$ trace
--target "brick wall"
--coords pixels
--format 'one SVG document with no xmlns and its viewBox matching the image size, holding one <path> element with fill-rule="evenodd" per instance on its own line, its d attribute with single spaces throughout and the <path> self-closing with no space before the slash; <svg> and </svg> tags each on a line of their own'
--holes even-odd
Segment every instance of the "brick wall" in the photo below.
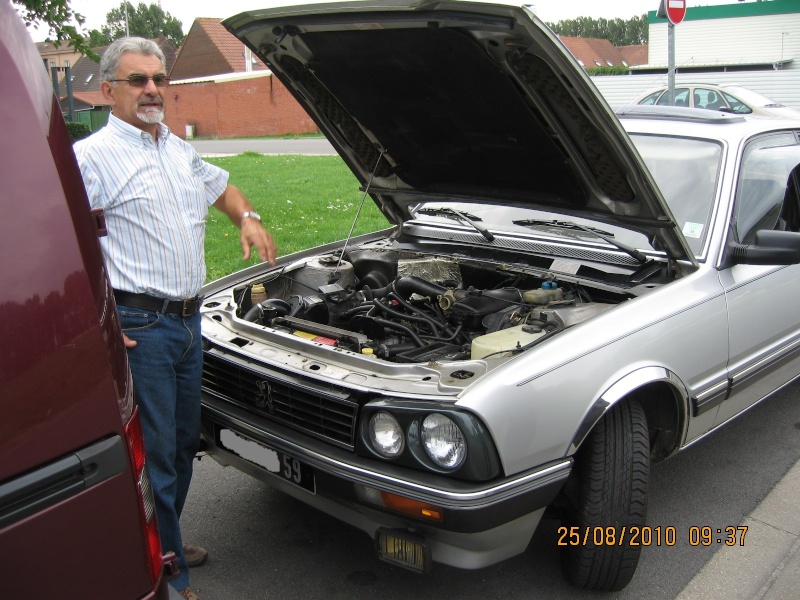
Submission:
<svg viewBox="0 0 800 600">
<path fill-rule="evenodd" d="M 208 81 L 173 85 L 167 88 L 165 95 L 166 123 L 175 134 L 185 138 L 186 125 L 194 125 L 196 137 L 222 138 L 277 135 L 318 132 L 317 126 L 300 106 L 280 81 L 270 75 L 218 82 Z"/>
</svg>

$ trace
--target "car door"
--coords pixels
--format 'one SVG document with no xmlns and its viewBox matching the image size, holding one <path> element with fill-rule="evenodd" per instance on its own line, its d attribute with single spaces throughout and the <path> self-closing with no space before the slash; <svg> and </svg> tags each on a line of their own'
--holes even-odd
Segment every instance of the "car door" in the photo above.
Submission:
<svg viewBox="0 0 800 600">
<path fill-rule="evenodd" d="M 720 278 L 726 294 L 729 313 L 729 394 L 717 413 L 717 424 L 724 422 L 796 377 L 800 372 L 800 265 L 781 266 L 737 264 L 720 272 Z M 752 244 L 756 231 L 767 229 L 800 231 L 800 188 L 800 149 L 795 132 L 787 131 L 762 137 L 751 142 L 745 150 L 738 184 L 730 235 L 740 244 Z"/>
</svg>

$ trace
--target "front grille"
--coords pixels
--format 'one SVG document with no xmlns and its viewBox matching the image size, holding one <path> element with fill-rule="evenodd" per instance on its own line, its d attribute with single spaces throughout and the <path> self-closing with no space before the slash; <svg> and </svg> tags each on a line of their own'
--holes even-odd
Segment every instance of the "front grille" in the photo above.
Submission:
<svg viewBox="0 0 800 600">
<path fill-rule="evenodd" d="M 346 389 L 327 386 L 309 378 L 264 367 L 243 357 L 211 349 L 204 353 L 203 386 L 205 391 L 249 409 L 270 420 L 278 422 L 300 431 L 350 449 L 354 449 L 355 433 L 358 404 Z"/>
</svg>

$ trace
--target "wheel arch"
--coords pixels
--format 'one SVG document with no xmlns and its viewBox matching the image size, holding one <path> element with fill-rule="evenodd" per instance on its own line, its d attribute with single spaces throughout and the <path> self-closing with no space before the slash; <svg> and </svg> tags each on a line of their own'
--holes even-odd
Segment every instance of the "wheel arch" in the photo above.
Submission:
<svg viewBox="0 0 800 600">
<path fill-rule="evenodd" d="M 573 438 L 568 450 L 568 455 L 573 456 L 594 427 L 612 407 L 619 403 L 632 399 L 637 400 L 642 407 L 647 418 L 650 440 L 652 462 L 661 461 L 677 452 L 685 435 L 688 424 L 688 396 L 687 388 L 676 374 L 667 368 L 658 366 L 640 368 L 627 374 L 608 387 L 595 401 L 586 413 Z"/>
</svg>

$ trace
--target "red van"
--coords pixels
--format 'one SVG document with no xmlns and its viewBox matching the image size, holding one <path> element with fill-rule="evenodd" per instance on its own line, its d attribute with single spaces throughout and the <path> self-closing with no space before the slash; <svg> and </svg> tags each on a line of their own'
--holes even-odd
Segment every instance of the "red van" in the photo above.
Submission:
<svg viewBox="0 0 800 600">
<path fill-rule="evenodd" d="M 174 554 L 162 555 L 145 458 L 142 434 L 119 324 L 98 241 L 102 228 L 102 215 L 92 215 L 65 125 L 47 73 L 27 31 L 11 3 L 0 2 L 0 80 L 2 84 L 0 154 L 0 307 L 3 317 L 0 327 L 0 598 L 10 600 L 34 598 L 82 599 L 167 599 L 169 594 L 167 580 L 175 567 Z"/>
</svg>

